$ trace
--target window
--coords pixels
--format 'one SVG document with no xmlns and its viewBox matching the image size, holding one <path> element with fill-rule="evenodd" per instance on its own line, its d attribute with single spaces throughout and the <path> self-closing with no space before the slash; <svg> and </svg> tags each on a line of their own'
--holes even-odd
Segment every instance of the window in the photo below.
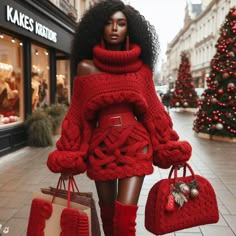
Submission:
<svg viewBox="0 0 236 236">
<path fill-rule="evenodd" d="M 24 121 L 24 102 L 23 77 L 23 69 L 22 51 L 23 43 L 18 39 L 9 35 L 0 33 L 0 128 L 19 123 Z"/>
<path fill-rule="evenodd" d="M 48 50 L 42 47 L 40 47 L 36 45 L 32 45 L 32 50 L 31 48 L 32 56 L 32 71 L 31 78 L 32 100 L 32 111 L 33 111 L 38 107 L 42 107 L 47 106 L 50 104 L 49 97 L 50 99 L 49 92 L 49 85 L 50 87 L 49 78 L 49 69 L 50 71 L 49 64 L 49 54 Z"/>
<path fill-rule="evenodd" d="M 57 60 L 57 73 L 56 77 L 57 81 L 56 82 L 56 97 L 55 101 L 58 103 L 69 104 L 70 90 L 70 69 L 69 60 Z"/>
</svg>

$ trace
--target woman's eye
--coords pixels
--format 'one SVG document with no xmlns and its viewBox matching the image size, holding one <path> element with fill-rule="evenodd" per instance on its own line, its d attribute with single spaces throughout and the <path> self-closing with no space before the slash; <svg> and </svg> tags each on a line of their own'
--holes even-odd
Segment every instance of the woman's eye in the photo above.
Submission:
<svg viewBox="0 0 236 236">
<path fill-rule="evenodd" d="M 127 22 L 123 20 L 119 20 L 121 21 L 118 21 L 118 25 L 121 26 L 126 26 L 127 24 Z"/>
<path fill-rule="evenodd" d="M 119 26 L 126 26 L 126 23 L 124 22 L 120 23 L 119 22 Z"/>
<path fill-rule="evenodd" d="M 112 21 L 108 21 L 104 24 L 108 25 L 112 24 Z"/>
</svg>

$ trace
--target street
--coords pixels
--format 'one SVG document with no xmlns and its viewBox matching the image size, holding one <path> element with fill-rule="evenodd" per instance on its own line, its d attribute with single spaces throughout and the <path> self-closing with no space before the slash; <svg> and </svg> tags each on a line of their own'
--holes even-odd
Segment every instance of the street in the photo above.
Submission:
<svg viewBox="0 0 236 236">
<path fill-rule="evenodd" d="M 207 225 L 188 229 L 176 232 L 168 235 L 174 236 L 232 236 L 236 235 L 236 144 L 232 143 L 207 140 L 198 137 L 192 132 L 192 127 L 194 116 L 192 111 L 180 111 L 171 109 L 170 112 L 174 125 L 174 129 L 178 132 L 180 139 L 189 141 L 192 146 L 193 150 L 192 156 L 189 162 L 195 173 L 201 175 L 209 180 L 215 189 L 220 213 L 220 219 L 217 224 Z M 0 158 L 0 223 L 5 227 L 9 227 L 9 233 L 1 235 L 14 236 L 25 236 L 26 234 L 31 201 L 33 191 L 39 191 L 41 187 L 55 186 L 60 175 L 51 173 L 46 166 L 47 155 L 55 147 L 39 148 L 26 147 L 13 153 L 7 155 Z M 148 193 L 153 184 L 169 175 L 169 170 L 155 168 L 154 174 L 146 176 L 140 198 L 137 220 L 137 236 L 149 236 L 153 235 L 146 230 L 144 226 L 144 213 L 145 205 Z M 84 175 L 75 176 L 80 190 L 81 191 L 92 191 L 97 202 L 97 197 L 94 183 Z M 54 142 L 59 137 L 54 136 Z"/>
</svg>

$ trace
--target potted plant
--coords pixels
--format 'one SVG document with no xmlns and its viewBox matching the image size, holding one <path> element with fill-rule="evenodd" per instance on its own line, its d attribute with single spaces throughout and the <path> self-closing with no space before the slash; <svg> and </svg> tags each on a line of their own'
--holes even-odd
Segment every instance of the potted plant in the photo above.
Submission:
<svg viewBox="0 0 236 236">
<path fill-rule="evenodd" d="M 29 146 L 44 147 L 50 146 L 53 144 L 52 137 L 52 126 L 50 121 L 46 112 L 41 109 L 36 109 L 30 116 L 29 114 L 25 122 L 25 123 L 27 130 L 27 138 L 28 144 Z"/>
<path fill-rule="evenodd" d="M 53 104 L 45 108 L 47 114 L 52 126 L 52 131 L 54 135 L 60 134 L 61 130 L 61 123 L 67 111 L 68 107 L 66 105 L 57 103 L 55 104 Z"/>
</svg>

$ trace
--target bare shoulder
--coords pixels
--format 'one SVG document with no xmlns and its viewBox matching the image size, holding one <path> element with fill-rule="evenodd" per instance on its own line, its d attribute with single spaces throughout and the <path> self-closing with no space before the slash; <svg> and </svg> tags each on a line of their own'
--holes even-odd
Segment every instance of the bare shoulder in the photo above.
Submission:
<svg viewBox="0 0 236 236">
<path fill-rule="evenodd" d="M 79 76 L 83 76 L 97 73 L 101 72 L 95 65 L 93 61 L 94 60 L 89 60 L 85 59 L 87 60 L 83 60 L 78 64 L 77 69 L 77 75 Z"/>
</svg>

